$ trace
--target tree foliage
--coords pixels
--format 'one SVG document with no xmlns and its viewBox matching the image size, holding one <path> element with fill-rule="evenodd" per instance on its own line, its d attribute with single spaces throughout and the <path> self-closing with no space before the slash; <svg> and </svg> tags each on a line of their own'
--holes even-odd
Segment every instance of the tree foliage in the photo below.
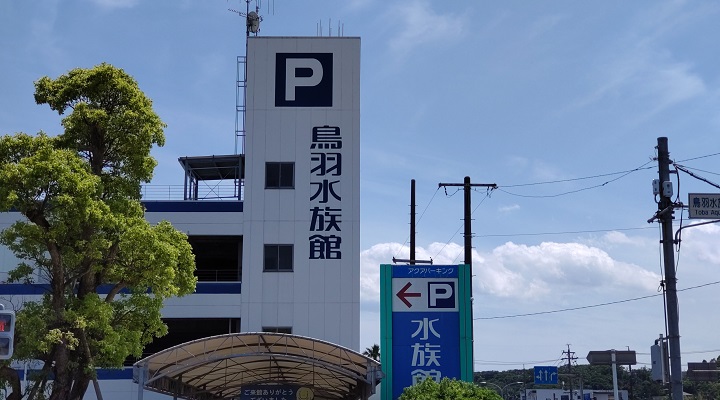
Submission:
<svg viewBox="0 0 720 400">
<path fill-rule="evenodd" d="M 102 64 L 90 69 L 75 69 L 55 79 L 44 77 L 35 82 L 35 99 L 38 104 L 46 104 L 62 116 L 63 133 L 53 137 L 41 132 L 34 136 L 21 133 L 0 137 L 0 211 L 16 210 L 24 217 L 0 233 L 0 243 L 10 249 L 22 262 L 8 274 L 11 282 L 47 284 L 48 290 L 38 302 L 25 304 L 17 314 L 15 358 L 23 360 L 38 359 L 45 364 L 27 395 L 31 400 L 50 392 L 50 399 L 81 399 L 94 375 L 94 367 L 119 368 L 128 356 L 140 357 L 144 346 L 154 338 L 165 334 L 167 330 L 159 315 L 164 298 L 191 293 L 195 288 L 194 257 L 186 235 L 164 222 L 152 226 L 145 219 L 140 197 L 140 184 L 150 181 L 156 162 L 150 155 L 151 146 L 164 144 L 163 123 L 152 108 L 152 103 L 138 87 L 136 81 L 122 70 L 107 64 Z"/>
<path fill-rule="evenodd" d="M 701 400 L 720 399 L 720 371 L 717 372 L 714 380 L 708 381 L 693 381 L 684 376 L 683 383 L 683 391 L 690 394 L 690 399 L 697 400 Z M 710 363 L 716 363 L 720 357 L 710 359 Z M 708 365 L 707 369 L 712 369 L 712 367 Z M 704 359 L 702 363 L 706 363 Z"/>
<path fill-rule="evenodd" d="M 431 379 L 427 379 L 423 382 L 405 389 L 398 400 L 503 400 L 496 392 L 489 389 L 477 386 L 473 383 L 444 378 L 438 383 Z"/>
<path fill-rule="evenodd" d="M 378 344 L 374 344 L 370 347 L 367 347 L 363 352 L 362 354 L 367 357 L 371 358 L 374 360 L 379 361 L 380 359 L 380 347 Z"/>
</svg>

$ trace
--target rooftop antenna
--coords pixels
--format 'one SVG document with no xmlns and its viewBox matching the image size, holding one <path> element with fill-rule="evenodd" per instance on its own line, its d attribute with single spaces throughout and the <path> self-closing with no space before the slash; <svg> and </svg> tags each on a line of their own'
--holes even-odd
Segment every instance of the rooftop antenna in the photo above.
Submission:
<svg viewBox="0 0 720 400">
<path fill-rule="evenodd" d="M 320 37 L 326 36 L 323 27 L 323 21 L 320 19 L 316 25 L 316 32 L 317 36 L 322 36 Z M 337 29 L 336 34 L 338 38 L 344 36 L 344 24 L 338 19 L 337 25 Z M 328 37 L 333 37 L 333 32 L 332 19 L 328 19 Z"/>
<path fill-rule="evenodd" d="M 245 55 L 237 56 L 236 99 L 235 126 L 235 154 L 244 154 L 245 138 L 246 135 L 245 124 L 247 74 L 247 62 L 248 40 L 251 35 L 257 36 L 260 29 L 260 22 L 264 20 L 259 14 L 262 5 L 260 0 L 240 0 L 246 2 L 246 8 L 245 12 L 240 11 L 233 9 L 228 10 L 245 18 L 246 24 Z M 251 11 L 251 3 L 254 2 L 254 10 Z M 269 0 L 272 2 L 273 12 L 274 14 L 274 0 Z M 236 182 L 238 188 L 243 184 Z M 270 12 L 270 4 L 268 4 L 268 12 Z"/>
<path fill-rule="evenodd" d="M 227 9 L 230 11 L 236 13 L 241 16 L 246 18 L 246 36 L 250 36 L 252 34 L 256 37 L 260 29 L 260 22 L 264 19 L 259 15 L 260 7 L 261 7 L 260 0 L 255 0 L 255 10 L 250 12 L 250 3 L 254 0 L 245 0 L 246 4 L 246 11 L 242 12 L 234 9 Z"/>
</svg>

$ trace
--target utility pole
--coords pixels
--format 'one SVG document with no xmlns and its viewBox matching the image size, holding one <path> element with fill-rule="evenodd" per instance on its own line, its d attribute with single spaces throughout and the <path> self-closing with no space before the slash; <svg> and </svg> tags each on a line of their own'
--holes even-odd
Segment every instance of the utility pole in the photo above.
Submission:
<svg viewBox="0 0 720 400">
<path fill-rule="evenodd" d="M 464 263 L 470 267 L 470 272 L 471 280 L 473 275 L 472 264 L 472 240 L 471 217 L 472 212 L 471 207 L 471 188 L 476 187 L 497 188 L 497 184 L 472 184 L 469 176 L 466 176 L 463 183 L 439 183 L 437 187 L 449 187 L 447 186 L 463 187 L 464 193 Z M 473 306 L 472 301 L 473 297 L 472 290 L 473 285 L 471 281 L 469 305 L 472 320 L 473 316 Z M 472 322 L 470 325 L 473 344 L 472 348 L 474 349 L 474 325 Z M 473 353 L 472 358 L 474 361 L 474 351 L 470 350 Z"/>
<path fill-rule="evenodd" d="M 415 179 L 411 179 L 411 208 L 410 215 L 411 213 L 410 224 L 410 264 L 413 265 L 415 264 L 416 256 L 416 244 L 415 239 L 416 231 L 416 225 L 415 214 L 416 216 L 415 207 Z"/>
<path fill-rule="evenodd" d="M 571 352 L 570 349 L 570 344 L 567 344 L 567 351 L 562 351 L 563 355 L 567 355 L 568 366 L 569 386 L 569 399 L 574 400 L 573 395 L 572 377 L 571 372 L 571 366 L 572 361 L 577 360 L 577 357 L 575 356 L 575 352 Z"/>
<path fill-rule="evenodd" d="M 657 141 L 660 202 L 658 202 L 658 211 L 655 216 L 661 223 L 665 281 L 665 296 L 667 307 L 668 338 L 670 358 L 670 380 L 672 400 L 683 400 L 682 374 L 679 327 L 679 309 L 677 293 L 674 251 L 674 239 L 672 222 L 674 204 L 671 198 L 673 194 L 669 170 L 671 162 L 669 154 L 667 137 L 659 137 Z"/>
<path fill-rule="evenodd" d="M 420 264 L 432 264 L 432 259 L 428 260 L 416 260 L 416 231 L 416 215 L 415 208 L 416 210 L 415 191 L 415 179 L 411 179 L 411 193 L 410 216 L 410 257 L 408 260 L 402 259 L 392 258 L 393 263 L 402 262 L 406 262 L 411 265 Z"/>
<path fill-rule="evenodd" d="M 632 365 L 628 365 L 629 371 L 630 386 L 629 391 L 629 397 L 630 399 L 634 399 L 634 393 L 633 389 L 634 385 L 634 380 L 632 372 Z M 627 347 L 627 351 L 630 351 L 630 347 L 629 346 L 625 346 Z"/>
<path fill-rule="evenodd" d="M 471 216 L 472 213 L 471 208 L 471 187 L 484 187 L 493 189 L 497 188 L 497 184 L 472 184 L 469 176 L 464 177 L 464 183 L 439 183 L 437 187 L 463 187 L 464 191 L 464 263 L 470 266 L 472 276 L 472 239 Z"/>
</svg>

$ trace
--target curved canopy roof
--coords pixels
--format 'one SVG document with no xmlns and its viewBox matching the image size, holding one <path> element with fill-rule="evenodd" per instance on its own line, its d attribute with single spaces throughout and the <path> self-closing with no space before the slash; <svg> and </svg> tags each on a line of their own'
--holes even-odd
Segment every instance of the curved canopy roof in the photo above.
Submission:
<svg viewBox="0 0 720 400">
<path fill-rule="evenodd" d="M 134 364 L 134 381 L 146 389 L 187 399 L 228 399 L 239 398 L 243 387 L 268 384 L 311 387 L 316 399 L 366 399 L 383 376 L 378 362 L 352 350 L 331 343 L 302 336 L 274 333 L 237 333 L 210 337 L 185 343 L 154 354 Z"/>
</svg>

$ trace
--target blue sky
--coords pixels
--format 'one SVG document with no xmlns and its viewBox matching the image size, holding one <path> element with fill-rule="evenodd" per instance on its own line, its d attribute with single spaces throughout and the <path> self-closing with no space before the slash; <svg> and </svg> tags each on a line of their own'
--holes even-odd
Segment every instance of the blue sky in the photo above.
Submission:
<svg viewBox="0 0 720 400">
<path fill-rule="evenodd" d="M 475 183 L 497 183 L 499 188 L 488 195 L 483 188 L 473 192 L 475 370 L 504 369 L 558 364 L 569 343 L 582 364 L 588 351 L 630 347 L 639 352 L 639 363 L 649 363 L 649 345 L 664 331 L 662 297 L 624 301 L 658 294 L 661 266 L 658 227 L 646 222 L 657 208 L 650 185 L 657 172 L 654 148 L 660 135 L 668 137 L 671 157 L 711 181 L 720 182 L 720 52 L 718 47 L 720 4 L 714 2 L 656 1 L 616 2 L 442 2 L 426 0 L 274 0 L 263 0 L 261 36 L 316 36 L 319 21 L 336 34 L 339 21 L 346 36 L 362 37 L 361 122 L 362 348 L 379 342 L 378 264 L 408 256 L 410 179 L 417 180 L 418 258 L 431 258 L 438 264 L 462 262 L 462 193 L 438 188 L 438 182 L 460 182 L 469 175 Z M 32 2 L 0 0 L 0 133 L 60 131 L 58 115 L 33 101 L 33 81 L 45 75 L 55 77 L 73 68 L 109 62 L 133 74 L 166 124 L 167 145 L 153 152 L 159 163 L 153 185 L 182 185 L 182 173 L 176 158 L 189 155 L 231 154 L 234 150 L 236 56 L 244 54 L 244 21 L 227 8 L 244 9 L 244 0 L 189 1 L 79 0 Z M 720 226 L 712 225 L 685 230 L 677 257 L 683 363 L 718 357 L 720 346 L 713 328 L 720 323 L 715 307 L 720 278 Z M 688 192 L 720 193 L 718 189 L 680 172 L 680 201 L 687 202 Z M 519 316 L 617 302 L 621 303 L 569 311 Z"/>
</svg>

